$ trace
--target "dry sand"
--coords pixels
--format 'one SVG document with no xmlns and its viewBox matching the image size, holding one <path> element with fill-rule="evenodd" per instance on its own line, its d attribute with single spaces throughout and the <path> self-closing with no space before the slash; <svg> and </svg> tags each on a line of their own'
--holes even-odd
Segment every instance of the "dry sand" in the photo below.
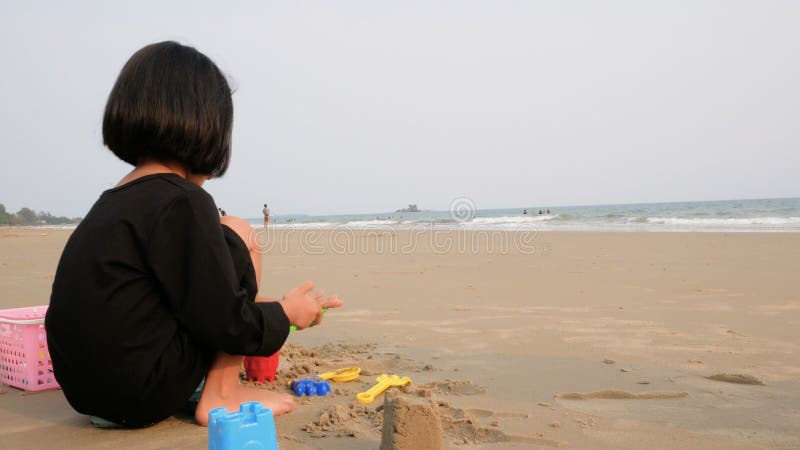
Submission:
<svg viewBox="0 0 800 450">
<path fill-rule="evenodd" d="M 415 382 L 399 395 L 432 404 L 441 422 L 444 448 L 720 448 L 800 448 L 800 284 L 796 281 L 800 256 L 800 233 L 541 233 L 520 244 L 512 234 L 379 232 L 285 231 L 268 235 L 262 294 L 274 296 L 307 279 L 347 300 L 346 308 L 328 313 L 323 326 L 292 334 L 283 353 L 279 382 L 260 387 L 282 391 L 288 378 L 354 365 L 363 367 L 360 380 L 333 384 L 332 396 L 299 400 L 296 411 L 276 419 L 281 448 L 375 449 L 381 445 L 384 397 L 367 406 L 353 400 L 383 372 L 409 376 Z M 98 430 L 69 408 L 60 391 L 29 394 L 4 386 L 0 388 L 0 448 L 204 448 L 207 430 L 194 425 L 188 417 L 176 417 L 144 430 Z M 13 228 L 0 230 L 0 308 L 47 304 L 54 270 L 69 231 Z"/>
</svg>

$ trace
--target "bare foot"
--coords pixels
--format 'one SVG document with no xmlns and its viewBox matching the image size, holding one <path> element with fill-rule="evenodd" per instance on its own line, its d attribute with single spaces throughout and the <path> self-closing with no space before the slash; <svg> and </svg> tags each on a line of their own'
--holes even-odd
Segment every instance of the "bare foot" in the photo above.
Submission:
<svg viewBox="0 0 800 450">
<path fill-rule="evenodd" d="M 266 408 L 272 410 L 273 415 L 278 415 L 290 412 L 294 409 L 295 405 L 294 399 L 290 395 L 277 393 L 265 390 L 251 388 L 241 385 L 226 389 L 213 388 L 206 383 L 195 412 L 195 419 L 202 426 L 208 426 L 209 419 L 208 414 L 213 408 L 224 407 L 230 412 L 239 411 L 240 403 L 255 401 L 259 402 Z"/>
</svg>

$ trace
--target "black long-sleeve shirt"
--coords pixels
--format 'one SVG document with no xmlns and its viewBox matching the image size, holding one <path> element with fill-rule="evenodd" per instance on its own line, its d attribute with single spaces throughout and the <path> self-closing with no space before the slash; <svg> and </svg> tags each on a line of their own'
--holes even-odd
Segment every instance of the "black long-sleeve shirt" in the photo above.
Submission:
<svg viewBox="0 0 800 450">
<path fill-rule="evenodd" d="M 231 230 L 220 224 L 215 202 L 202 188 L 175 174 L 154 174 L 104 192 L 68 240 L 58 265 L 46 320 L 47 337 L 55 374 L 69 402 L 77 411 L 133 426 L 157 422 L 179 409 L 205 375 L 215 354 L 219 352 L 246 355 L 270 355 L 279 349 L 288 335 L 290 323 L 279 303 L 253 303 L 257 290 L 252 262 L 244 242 Z"/>
</svg>

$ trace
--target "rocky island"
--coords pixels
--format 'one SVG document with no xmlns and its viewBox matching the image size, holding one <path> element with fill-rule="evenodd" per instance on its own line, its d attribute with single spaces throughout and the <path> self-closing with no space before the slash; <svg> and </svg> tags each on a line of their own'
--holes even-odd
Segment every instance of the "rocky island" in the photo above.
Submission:
<svg viewBox="0 0 800 450">
<path fill-rule="evenodd" d="M 396 210 L 396 212 L 401 213 L 409 213 L 420 212 L 416 204 L 409 204 L 407 208 L 404 208 Z"/>
</svg>

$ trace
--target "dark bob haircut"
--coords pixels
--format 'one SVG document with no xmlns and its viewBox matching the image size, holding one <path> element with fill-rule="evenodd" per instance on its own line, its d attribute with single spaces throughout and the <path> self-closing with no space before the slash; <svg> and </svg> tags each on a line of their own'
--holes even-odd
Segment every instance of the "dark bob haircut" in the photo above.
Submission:
<svg viewBox="0 0 800 450">
<path fill-rule="evenodd" d="M 118 157 L 134 166 L 147 159 L 182 164 L 193 173 L 218 177 L 224 174 L 230 162 L 233 109 L 230 87 L 224 75 L 209 58 L 195 49 L 175 42 L 167 41 L 149 45 L 136 52 L 123 67 L 108 98 L 103 121 L 103 143 Z"/>
</svg>

